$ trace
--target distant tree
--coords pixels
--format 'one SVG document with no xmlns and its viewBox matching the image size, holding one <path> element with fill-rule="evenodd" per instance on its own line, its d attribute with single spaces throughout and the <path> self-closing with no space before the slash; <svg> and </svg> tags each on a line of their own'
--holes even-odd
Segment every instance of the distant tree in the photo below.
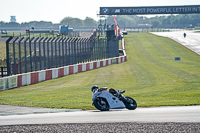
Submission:
<svg viewBox="0 0 200 133">
<path fill-rule="evenodd" d="M 80 27 L 82 27 L 84 23 L 83 20 L 82 20 L 78 18 L 66 17 L 65 18 L 61 20 L 60 24 L 63 25 L 68 25 L 73 28 Z"/>
<path fill-rule="evenodd" d="M 151 22 L 153 23 L 152 24 L 153 28 L 155 28 L 159 26 L 160 25 L 160 21 L 159 20 L 155 20 Z"/>
<path fill-rule="evenodd" d="M 90 27 L 97 26 L 97 22 L 93 19 L 89 17 L 86 17 L 84 21 L 84 26 Z"/>
</svg>

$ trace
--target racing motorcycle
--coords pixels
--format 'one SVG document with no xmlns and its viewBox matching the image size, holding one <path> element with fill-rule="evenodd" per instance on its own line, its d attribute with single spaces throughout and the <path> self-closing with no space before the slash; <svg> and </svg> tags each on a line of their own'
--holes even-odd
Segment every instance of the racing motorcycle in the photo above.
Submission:
<svg viewBox="0 0 200 133">
<path fill-rule="evenodd" d="M 137 104 L 135 100 L 130 97 L 125 97 L 122 95 L 125 91 L 124 89 L 122 92 L 120 88 L 118 91 L 117 91 L 112 88 L 108 91 L 107 89 L 109 88 L 105 87 L 99 88 L 98 86 L 94 86 L 91 88 L 92 94 L 92 98 L 93 104 L 98 110 L 103 111 L 109 111 L 109 109 L 121 109 L 126 108 L 130 110 L 133 110 L 137 108 Z"/>
</svg>

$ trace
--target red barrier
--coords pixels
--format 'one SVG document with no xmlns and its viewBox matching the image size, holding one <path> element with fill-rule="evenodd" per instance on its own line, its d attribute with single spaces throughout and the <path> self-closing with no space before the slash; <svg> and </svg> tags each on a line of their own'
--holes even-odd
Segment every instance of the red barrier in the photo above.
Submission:
<svg viewBox="0 0 200 133">
<path fill-rule="evenodd" d="M 90 69 L 90 63 L 86 63 L 86 71 L 89 71 Z"/>
<path fill-rule="evenodd" d="M 17 87 L 21 87 L 22 85 L 22 75 L 18 75 L 17 80 Z"/>
<path fill-rule="evenodd" d="M 81 72 L 82 72 L 82 64 L 79 64 L 78 67 L 78 73 Z"/>
<path fill-rule="evenodd" d="M 126 55 L 124 60 L 126 63 L 127 60 Z"/>
<path fill-rule="evenodd" d="M 48 70 L 46 70 L 46 80 L 48 80 L 52 79 L 52 70 L 50 69 Z"/>
<path fill-rule="evenodd" d="M 65 76 L 64 75 L 64 67 L 62 67 L 58 69 L 58 78 L 61 77 Z"/>
<path fill-rule="evenodd" d="M 38 72 L 31 72 L 31 84 L 33 84 L 38 83 Z"/>
<path fill-rule="evenodd" d="M 93 62 L 93 69 L 96 69 L 97 67 L 97 62 Z"/>
<path fill-rule="evenodd" d="M 123 61 L 123 57 L 119 57 L 121 58 L 121 64 Z"/>
<path fill-rule="evenodd" d="M 109 62 L 108 58 L 106 61 L 106 65 L 107 67 L 109 65 L 108 61 Z"/>
<path fill-rule="evenodd" d="M 117 56 L 116 60 L 116 64 L 119 64 L 119 60 Z"/>
<path fill-rule="evenodd" d="M 103 61 L 100 61 L 100 67 L 103 67 Z"/>
<path fill-rule="evenodd" d="M 74 74 L 74 66 L 72 65 L 70 66 L 69 67 L 69 74 Z"/>
</svg>

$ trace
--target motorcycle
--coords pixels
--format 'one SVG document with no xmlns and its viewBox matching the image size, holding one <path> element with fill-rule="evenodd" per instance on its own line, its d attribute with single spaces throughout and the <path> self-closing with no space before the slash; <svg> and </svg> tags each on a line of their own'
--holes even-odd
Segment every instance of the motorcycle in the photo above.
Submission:
<svg viewBox="0 0 200 133">
<path fill-rule="evenodd" d="M 133 98 L 129 97 L 125 97 L 121 94 L 125 93 L 125 90 L 121 91 L 121 89 L 117 91 L 112 88 L 108 91 L 107 89 L 109 88 L 105 87 L 100 88 L 97 86 L 93 86 L 91 90 L 92 92 L 92 98 L 93 104 L 98 110 L 103 111 L 109 111 L 109 109 L 121 109 L 126 108 L 130 110 L 133 110 L 137 108 L 137 104 L 135 100 Z"/>
</svg>

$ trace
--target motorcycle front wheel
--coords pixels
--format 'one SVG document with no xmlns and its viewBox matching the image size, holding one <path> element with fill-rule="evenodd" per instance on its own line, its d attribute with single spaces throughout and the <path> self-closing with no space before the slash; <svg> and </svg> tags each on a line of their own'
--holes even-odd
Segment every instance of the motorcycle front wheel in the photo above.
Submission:
<svg viewBox="0 0 200 133">
<path fill-rule="evenodd" d="M 101 111 L 108 111 L 109 110 L 109 106 L 106 99 L 104 98 L 100 98 L 102 97 L 95 99 L 93 103 L 96 108 Z"/>
<path fill-rule="evenodd" d="M 133 98 L 129 97 L 125 97 L 128 102 L 124 102 L 125 105 L 127 109 L 132 110 L 136 109 L 137 108 L 137 104 L 135 100 Z"/>
</svg>

